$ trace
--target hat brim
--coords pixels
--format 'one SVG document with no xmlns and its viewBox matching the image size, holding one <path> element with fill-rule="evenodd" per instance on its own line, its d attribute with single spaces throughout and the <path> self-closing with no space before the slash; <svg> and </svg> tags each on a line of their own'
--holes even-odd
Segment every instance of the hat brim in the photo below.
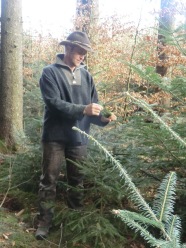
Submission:
<svg viewBox="0 0 186 248">
<path fill-rule="evenodd" d="M 87 45 L 80 44 L 82 45 L 72 42 L 74 41 L 63 40 L 65 41 L 60 42 L 59 45 L 65 45 L 63 46 L 67 45 L 69 45 L 73 46 L 71 45 L 75 46 L 80 47 L 88 52 L 93 52 L 93 50 L 89 47 L 85 46 Z"/>
</svg>

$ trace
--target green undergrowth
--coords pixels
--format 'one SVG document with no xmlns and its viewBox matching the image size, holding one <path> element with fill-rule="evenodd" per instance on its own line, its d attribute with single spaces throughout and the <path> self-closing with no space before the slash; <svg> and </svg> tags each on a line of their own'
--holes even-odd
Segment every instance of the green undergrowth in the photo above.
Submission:
<svg viewBox="0 0 186 248">
<path fill-rule="evenodd" d="M 93 248 L 110 247 L 122 248 L 131 242 L 131 245 L 136 242 L 140 243 L 136 240 L 136 236 L 131 233 L 128 228 L 124 226 L 122 222 L 113 217 L 113 215 L 110 210 L 102 212 L 101 208 L 97 207 L 91 202 L 87 202 L 83 211 L 75 211 L 67 208 L 62 197 L 60 200 L 60 192 L 57 197 L 54 221 L 53 222 L 53 226 L 47 239 L 43 241 L 39 241 L 35 239 L 34 235 L 37 224 L 37 199 L 35 194 L 30 195 L 18 190 L 8 196 L 4 206 L 0 210 L 0 247 L 5 248 L 15 247 L 18 248 L 27 248 L 52 247 L 50 248 L 59 247 L 64 247 L 68 248 L 81 247 Z M 15 202 L 15 197 L 20 203 L 16 210 L 8 209 L 8 204 L 11 198 L 13 205 L 13 198 Z"/>
<path fill-rule="evenodd" d="M 4 202 L 0 209 L 0 247 L 4 248 L 17 247 L 15 248 L 40 247 L 35 243 L 35 239 L 33 233 L 34 229 L 32 224 L 34 220 L 36 215 L 34 206 L 33 202 L 35 202 L 35 197 L 33 194 L 24 192 L 17 189 L 8 193 Z M 2 203 L 2 198 L 3 200 L 5 196 L 1 191 L 0 198 L 0 203 Z"/>
<path fill-rule="evenodd" d="M 37 226 L 38 202 L 37 194 L 38 180 L 32 182 L 34 190 L 32 192 L 30 180 L 26 183 L 17 186 L 17 179 L 14 183 L 14 176 L 16 179 L 23 168 L 19 157 L 18 161 L 14 160 L 14 169 L 17 163 L 21 168 L 13 172 L 11 180 L 12 184 L 6 196 L 9 185 L 9 177 L 5 178 L 0 182 L 4 186 L 0 188 L 0 203 L 6 198 L 1 208 L 1 217 L 0 234 L 2 247 L 26 247 L 36 248 L 39 247 L 62 247 L 71 248 L 78 247 L 97 248 L 108 247 L 122 248 L 130 244 L 136 243 L 141 245 L 143 244 L 139 237 L 135 234 L 131 234 L 131 231 L 119 220 L 113 217 L 111 211 L 114 207 L 121 206 L 129 207 L 128 203 L 125 199 L 125 194 L 120 191 L 123 183 L 119 178 L 116 172 L 111 170 L 111 165 L 104 159 L 98 157 L 98 160 L 89 158 L 86 163 L 83 169 L 87 179 L 85 182 L 85 207 L 83 211 L 75 211 L 68 209 L 65 203 L 65 197 L 64 192 L 66 188 L 66 183 L 64 178 L 60 178 L 57 188 L 56 207 L 54 220 L 52 229 L 46 241 L 37 241 L 34 236 L 35 230 Z M 1 165 L 4 174 L 9 175 L 9 165 L 13 158 L 7 158 Z M 32 166 L 28 159 L 28 164 L 24 164 L 25 168 Z M 23 178 L 24 174 L 19 176 Z M 111 175 L 109 177 L 109 171 Z"/>
<path fill-rule="evenodd" d="M 19 248 L 24 247 L 30 247 L 29 245 L 32 241 L 33 243 L 33 239 L 32 235 L 31 235 L 25 231 L 23 226 L 22 225 L 18 220 L 14 213 L 10 213 L 5 211 L 6 210 L 1 209 L 0 214 L 0 220 L 1 218 L 0 225 L 0 247 L 4 248 L 5 246 L 6 248 L 13 247 Z"/>
</svg>

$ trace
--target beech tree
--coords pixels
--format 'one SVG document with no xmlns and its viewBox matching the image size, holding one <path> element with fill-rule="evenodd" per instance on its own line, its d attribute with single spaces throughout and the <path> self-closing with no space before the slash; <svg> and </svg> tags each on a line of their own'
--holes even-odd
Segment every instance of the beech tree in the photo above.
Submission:
<svg viewBox="0 0 186 248">
<path fill-rule="evenodd" d="M 0 97 L 0 138 L 7 147 L 15 148 L 19 142 L 19 138 L 23 133 L 23 86 L 22 63 L 22 0 L 1 0 L 1 13 L 2 11 L 1 20 L 1 62 Z"/>
</svg>

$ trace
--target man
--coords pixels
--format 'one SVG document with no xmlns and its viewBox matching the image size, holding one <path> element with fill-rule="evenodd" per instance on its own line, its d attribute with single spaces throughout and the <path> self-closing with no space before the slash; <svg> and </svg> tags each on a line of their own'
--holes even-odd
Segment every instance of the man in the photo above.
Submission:
<svg viewBox="0 0 186 248">
<path fill-rule="evenodd" d="M 82 161 L 86 157 L 87 143 L 87 138 L 78 132 L 73 130 L 72 127 L 75 126 L 89 134 L 91 123 L 101 126 L 105 126 L 111 121 L 116 120 L 116 116 L 113 114 L 108 118 L 101 115 L 102 106 L 98 104 L 98 97 L 92 77 L 86 69 L 83 63 L 86 53 L 92 51 L 89 40 L 86 33 L 75 31 L 68 36 L 66 40 L 59 43 L 65 46 L 65 54 L 58 54 L 55 63 L 44 68 L 40 81 L 40 87 L 45 107 L 42 141 L 43 150 L 42 171 L 39 188 L 39 208 L 40 212 L 38 228 L 36 232 L 36 238 L 41 239 L 46 238 L 50 228 L 53 215 L 53 210 L 56 191 L 56 186 L 62 164 L 65 158 L 67 182 L 69 186 L 67 194 L 67 201 L 68 207 L 75 209 L 79 209 L 83 207 L 82 198 L 83 176 L 79 171 L 77 167 L 73 161 L 78 162 Z"/>
</svg>

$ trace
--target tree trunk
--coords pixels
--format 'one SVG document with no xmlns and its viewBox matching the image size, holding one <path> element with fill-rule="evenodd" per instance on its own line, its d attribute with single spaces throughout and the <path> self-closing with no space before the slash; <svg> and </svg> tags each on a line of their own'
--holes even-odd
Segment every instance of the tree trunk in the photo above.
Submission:
<svg viewBox="0 0 186 248">
<path fill-rule="evenodd" d="M 77 0 L 76 17 L 77 17 L 76 30 L 79 30 L 88 33 L 90 29 L 90 25 L 94 25 L 97 23 L 99 16 L 99 0 Z"/>
<path fill-rule="evenodd" d="M 1 3 L 2 16 L 1 19 L 1 70 L 0 93 L 0 139 L 4 142 L 7 147 L 16 148 L 23 134 L 23 95 L 22 52 L 22 0 L 2 0 Z"/>
<path fill-rule="evenodd" d="M 159 62 L 157 66 L 156 67 L 156 72 L 160 74 L 161 76 L 165 76 L 167 72 L 168 67 L 167 69 L 166 62 L 167 56 L 165 52 L 164 51 L 166 47 L 166 37 L 172 34 L 172 32 L 174 24 L 174 0 L 161 0 L 161 6 L 159 22 L 158 39 L 158 45 L 157 50 L 158 48 L 158 54 Z"/>
</svg>

